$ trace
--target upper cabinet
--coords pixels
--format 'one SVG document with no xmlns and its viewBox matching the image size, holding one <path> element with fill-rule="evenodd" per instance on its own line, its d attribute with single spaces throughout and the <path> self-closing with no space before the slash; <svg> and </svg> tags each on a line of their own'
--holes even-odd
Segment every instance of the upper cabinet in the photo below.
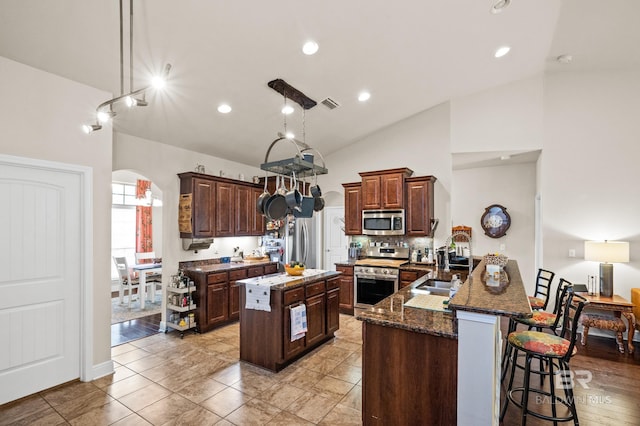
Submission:
<svg viewBox="0 0 640 426">
<path fill-rule="evenodd" d="M 345 226 L 344 231 L 346 235 L 360 235 L 362 232 L 362 202 L 361 204 L 362 185 L 360 181 L 355 183 L 347 183 L 343 184 L 345 195 Z"/>
<path fill-rule="evenodd" d="M 413 171 L 407 168 L 399 168 L 379 171 L 367 172 L 363 172 L 359 173 L 362 178 L 362 209 L 399 209 L 403 208 L 404 202 L 404 183 L 405 179 L 413 174 Z"/>
<path fill-rule="evenodd" d="M 264 218 L 256 212 L 256 200 L 263 191 L 262 187 L 251 183 L 222 178 L 191 172 L 179 174 L 180 180 L 180 238 L 204 238 L 238 236 L 259 236 L 264 234 Z"/>
<path fill-rule="evenodd" d="M 406 184 L 405 190 L 406 192 L 405 215 L 405 232 L 407 236 L 428 236 L 432 237 L 432 223 L 434 216 L 434 183 L 437 179 L 432 176 L 423 176 L 419 177 L 410 177 L 405 180 Z"/>
</svg>

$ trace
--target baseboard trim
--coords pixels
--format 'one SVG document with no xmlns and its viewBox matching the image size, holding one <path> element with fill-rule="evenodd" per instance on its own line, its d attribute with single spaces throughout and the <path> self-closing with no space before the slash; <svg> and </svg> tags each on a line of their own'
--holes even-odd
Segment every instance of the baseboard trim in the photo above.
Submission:
<svg viewBox="0 0 640 426">
<path fill-rule="evenodd" d="M 114 373 L 114 364 L 112 360 L 110 360 L 93 366 L 91 372 L 91 377 L 88 381 L 96 380 L 100 378 Z"/>
</svg>

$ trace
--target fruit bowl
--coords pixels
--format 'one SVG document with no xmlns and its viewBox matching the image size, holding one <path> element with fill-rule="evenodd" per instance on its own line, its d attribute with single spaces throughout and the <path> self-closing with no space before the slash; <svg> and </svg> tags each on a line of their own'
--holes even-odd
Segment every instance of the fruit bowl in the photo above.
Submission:
<svg viewBox="0 0 640 426">
<path fill-rule="evenodd" d="M 305 269 L 303 266 L 302 268 L 298 267 L 289 267 L 285 266 L 285 270 L 288 275 L 293 276 L 299 276 L 303 275 Z"/>
</svg>

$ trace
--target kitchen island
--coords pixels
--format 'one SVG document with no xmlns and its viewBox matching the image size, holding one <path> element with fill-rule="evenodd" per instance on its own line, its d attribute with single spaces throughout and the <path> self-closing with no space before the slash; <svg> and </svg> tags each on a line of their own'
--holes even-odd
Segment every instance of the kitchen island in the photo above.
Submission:
<svg viewBox="0 0 640 426">
<path fill-rule="evenodd" d="M 490 327 L 489 334 L 483 325 L 470 331 L 467 316 L 483 321 L 485 316 L 496 318 L 500 315 L 517 317 L 532 315 L 516 261 L 509 261 L 505 269 L 510 282 L 498 288 L 486 286 L 484 282 L 485 264 L 482 260 L 446 308 L 438 298 L 426 298 L 415 290 L 429 278 L 443 279 L 444 275 L 434 272 L 426 275 L 367 310 L 360 312 L 357 316 L 363 323 L 363 424 L 412 424 L 418 420 L 423 424 L 496 424 L 497 418 L 493 416 L 499 408 L 499 399 L 494 398 L 499 387 L 499 372 L 500 350 L 499 321 L 489 320 Z M 490 376 L 492 380 L 489 384 L 484 380 Z M 432 300 L 433 304 L 425 304 L 425 300 Z"/>
<path fill-rule="evenodd" d="M 277 371 L 334 337 L 334 333 L 339 329 L 339 271 L 305 270 L 304 275 L 299 277 L 293 277 L 283 273 L 257 277 L 236 281 L 240 286 L 240 359 L 272 371 Z M 306 308 L 307 332 L 302 337 L 292 341 L 292 309 L 303 304 Z M 256 300 L 251 300 L 247 303 L 247 285 L 251 285 L 253 291 L 257 286 L 263 291 L 268 292 L 268 306 L 251 304 Z"/>
</svg>

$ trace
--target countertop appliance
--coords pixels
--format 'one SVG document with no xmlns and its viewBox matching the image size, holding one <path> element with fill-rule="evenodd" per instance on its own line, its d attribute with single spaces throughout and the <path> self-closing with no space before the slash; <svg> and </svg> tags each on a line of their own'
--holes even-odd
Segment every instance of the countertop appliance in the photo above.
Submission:
<svg viewBox="0 0 640 426">
<path fill-rule="evenodd" d="M 404 209 L 400 209 L 396 210 L 362 210 L 362 234 L 367 235 L 385 236 L 388 235 L 404 235 L 405 231 L 405 213 Z"/>
<path fill-rule="evenodd" d="M 404 247 L 375 247 L 374 251 L 369 250 L 370 257 L 357 260 L 354 267 L 354 305 L 356 309 L 367 309 L 389 296 L 398 291 L 399 281 L 399 267 L 408 262 L 409 254 L 409 249 Z"/>
</svg>

